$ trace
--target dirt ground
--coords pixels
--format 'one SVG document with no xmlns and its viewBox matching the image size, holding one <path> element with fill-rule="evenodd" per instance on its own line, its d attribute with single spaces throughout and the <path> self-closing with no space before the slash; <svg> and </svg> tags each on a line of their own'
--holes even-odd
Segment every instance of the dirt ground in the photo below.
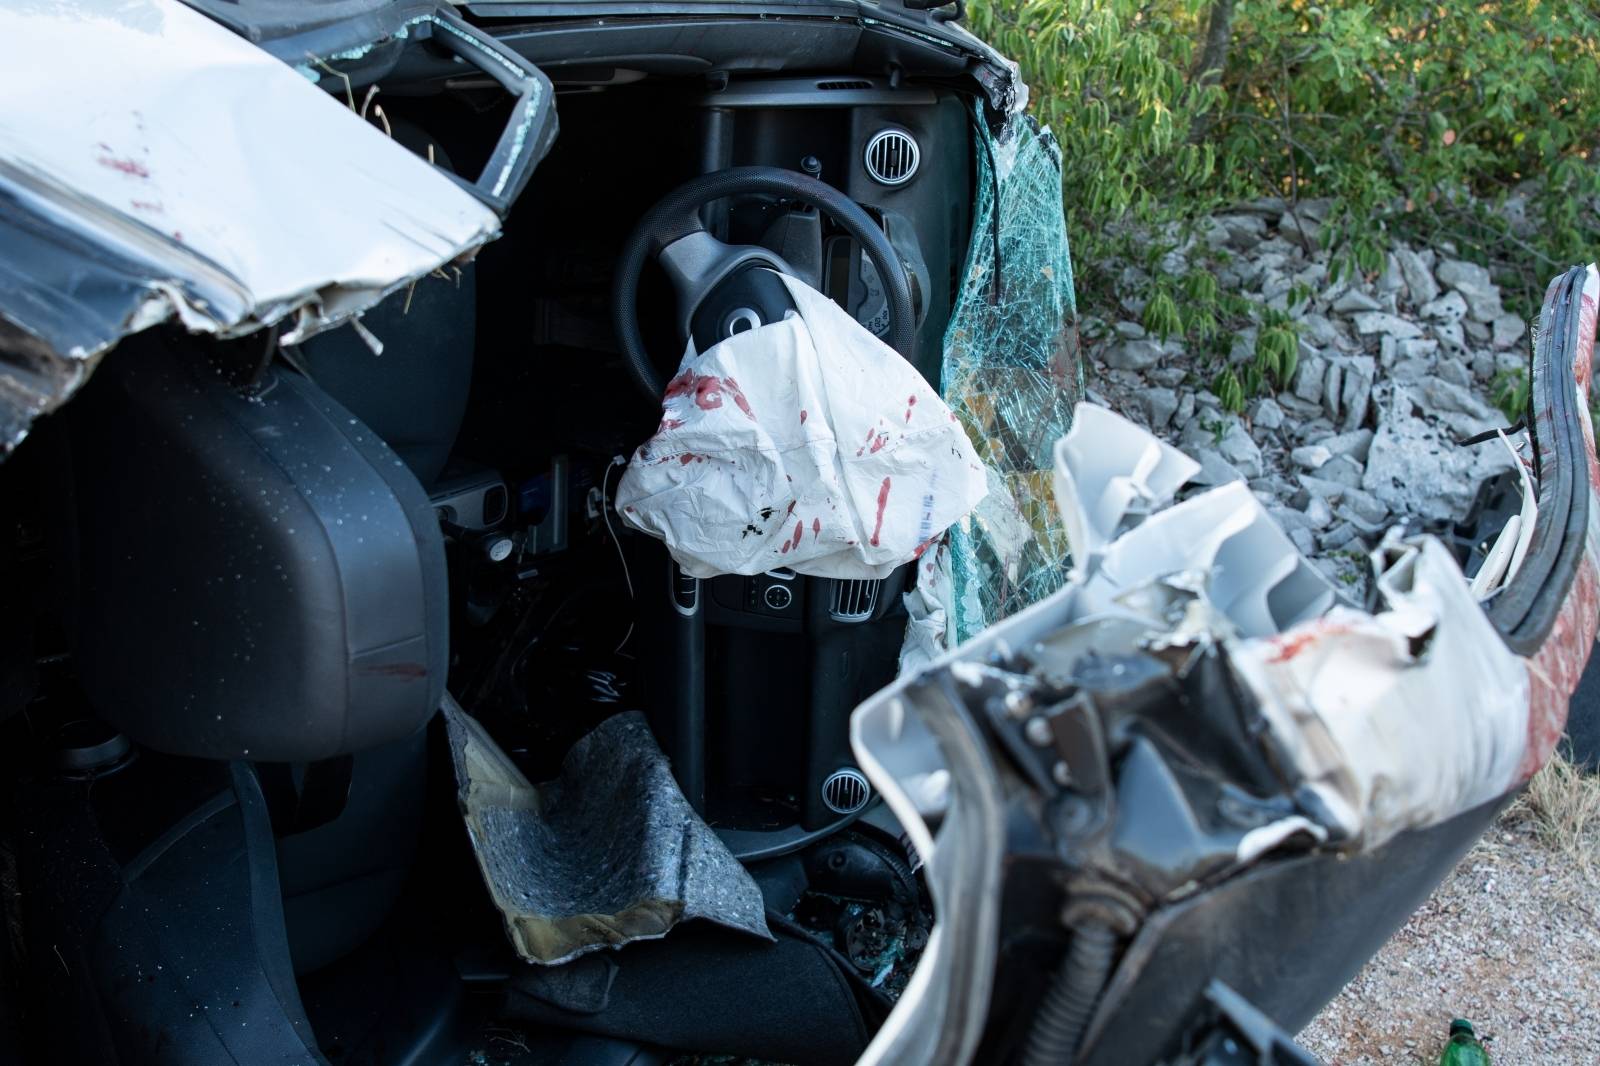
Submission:
<svg viewBox="0 0 1600 1066">
<path fill-rule="evenodd" d="M 1299 1038 L 1302 1045 L 1329 1066 L 1433 1066 L 1453 1016 L 1472 1020 L 1497 1066 L 1567 1066 L 1600 1063 L 1600 917 L 1600 783 L 1558 766 L 1537 778 L 1527 797 L 1461 863 L 1446 882 Z"/>
</svg>

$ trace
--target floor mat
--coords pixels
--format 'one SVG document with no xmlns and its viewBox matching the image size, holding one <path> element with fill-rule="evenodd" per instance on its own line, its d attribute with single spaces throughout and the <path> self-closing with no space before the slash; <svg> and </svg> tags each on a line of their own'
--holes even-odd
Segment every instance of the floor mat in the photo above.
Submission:
<svg viewBox="0 0 1600 1066">
<path fill-rule="evenodd" d="M 517 952 L 528 961 L 554 965 L 594 950 L 660 937 L 683 919 L 701 918 L 769 940 L 762 896 L 755 882 L 684 798 L 641 713 L 629 712 L 609 718 L 573 746 L 555 780 L 531 785 L 481 727 L 447 695 L 444 708 L 461 805 L 479 866 Z"/>
</svg>

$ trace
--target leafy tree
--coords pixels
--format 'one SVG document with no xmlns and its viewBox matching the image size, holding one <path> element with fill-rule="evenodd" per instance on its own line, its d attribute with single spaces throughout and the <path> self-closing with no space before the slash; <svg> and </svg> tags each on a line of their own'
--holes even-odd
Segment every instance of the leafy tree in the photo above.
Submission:
<svg viewBox="0 0 1600 1066">
<path fill-rule="evenodd" d="M 1545 276 L 1594 254 L 1600 240 L 1600 11 L 1591 0 L 1353 0 L 1338 4 L 1279 0 L 969 0 L 970 26 L 1020 62 L 1033 92 L 1032 109 L 1060 138 L 1081 283 L 1090 302 L 1120 294 L 1113 262 L 1143 261 L 1160 289 L 1160 258 L 1182 240 L 1185 225 L 1227 203 L 1274 195 L 1292 206 L 1312 197 L 1329 201 L 1319 238 L 1345 269 L 1374 272 L 1393 238 L 1453 242 L 1461 254 L 1487 264 L 1521 311 L 1532 311 Z M 1232 324 L 1220 303 L 1184 316 L 1213 331 Z"/>
</svg>

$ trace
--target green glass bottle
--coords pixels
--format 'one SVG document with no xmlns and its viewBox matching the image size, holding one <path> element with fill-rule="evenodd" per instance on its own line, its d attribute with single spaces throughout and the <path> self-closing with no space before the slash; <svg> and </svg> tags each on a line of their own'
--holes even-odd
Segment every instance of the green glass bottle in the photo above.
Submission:
<svg viewBox="0 0 1600 1066">
<path fill-rule="evenodd" d="M 1487 1051 L 1477 1038 L 1472 1024 L 1467 1020 L 1458 1018 L 1451 1022 L 1449 1039 L 1439 1061 L 1439 1066 L 1490 1066 L 1490 1059 Z"/>
</svg>

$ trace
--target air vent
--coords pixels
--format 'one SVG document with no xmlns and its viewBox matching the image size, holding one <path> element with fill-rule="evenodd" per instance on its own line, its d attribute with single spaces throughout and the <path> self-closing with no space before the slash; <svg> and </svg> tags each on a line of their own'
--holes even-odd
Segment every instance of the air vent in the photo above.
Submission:
<svg viewBox="0 0 1600 1066">
<path fill-rule="evenodd" d="M 911 179 L 917 171 L 920 159 L 920 151 L 916 141 L 904 130 L 890 128 L 879 131 L 869 141 L 864 152 L 864 165 L 870 176 L 879 183 L 890 186 L 902 185 Z"/>
<path fill-rule="evenodd" d="M 875 85 L 870 81 L 864 80 L 828 80 L 816 82 L 816 89 L 823 91 L 871 90 Z"/>
<path fill-rule="evenodd" d="M 861 810 L 871 797 L 871 787 L 862 773 L 850 767 L 834 771 L 826 778 L 822 787 L 823 802 L 832 811 L 841 815 L 853 814 Z"/>
<path fill-rule="evenodd" d="M 881 581 L 870 579 L 833 580 L 829 615 L 835 622 L 856 623 L 870 620 L 876 608 Z"/>
</svg>

